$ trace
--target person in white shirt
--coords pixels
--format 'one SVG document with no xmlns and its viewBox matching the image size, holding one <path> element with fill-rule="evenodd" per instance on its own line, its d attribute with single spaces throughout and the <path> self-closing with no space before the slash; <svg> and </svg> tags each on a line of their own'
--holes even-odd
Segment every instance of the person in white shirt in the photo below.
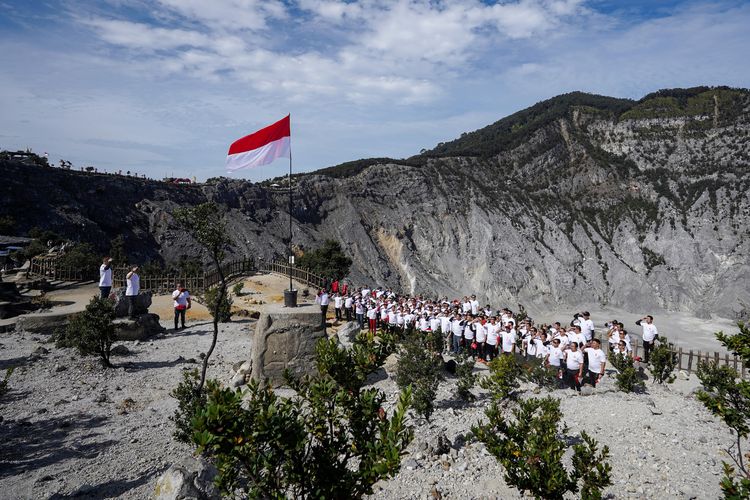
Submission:
<svg viewBox="0 0 750 500">
<path fill-rule="evenodd" d="M 378 309 L 375 304 L 370 304 L 367 310 L 367 315 L 369 328 L 369 332 L 374 335 L 377 333 L 377 323 Z"/>
<path fill-rule="evenodd" d="M 599 339 L 594 338 L 591 343 L 591 347 L 584 349 L 588 359 L 588 364 L 587 381 L 591 383 L 594 388 L 604 375 L 606 363 L 606 355 L 601 349 L 600 343 Z"/>
<path fill-rule="evenodd" d="M 560 339 L 556 338 L 552 340 L 552 345 L 548 349 L 547 355 L 545 361 L 546 364 L 552 369 L 556 371 L 558 382 L 561 382 L 562 376 L 562 368 L 561 363 L 564 358 L 564 353 L 560 346 Z"/>
<path fill-rule="evenodd" d="M 364 323 L 365 307 L 362 299 L 357 299 L 355 303 L 355 313 L 357 322 L 361 331 L 364 327 Z"/>
<path fill-rule="evenodd" d="M 499 333 L 499 325 L 496 324 L 496 319 L 497 318 L 493 317 L 490 322 L 485 325 L 487 333 L 486 343 L 485 348 L 485 359 L 488 363 L 497 356 L 497 349 Z"/>
<path fill-rule="evenodd" d="M 583 319 L 580 321 L 581 332 L 584 336 L 585 340 L 587 343 L 591 341 L 593 337 L 594 333 L 594 323 L 590 318 L 590 314 L 587 310 L 581 313 Z"/>
<path fill-rule="evenodd" d="M 643 331 L 642 335 L 644 351 L 644 359 L 647 364 L 649 362 L 650 354 L 653 349 L 656 339 L 658 339 L 658 331 L 656 327 L 653 323 L 653 316 L 648 315 L 637 321 L 635 324 L 641 326 Z"/>
<path fill-rule="evenodd" d="M 137 296 L 138 296 L 140 288 L 140 279 L 138 273 L 139 267 L 135 265 L 126 276 L 126 281 L 127 285 L 125 294 L 128 302 L 128 314 L 130 319 L 135 319 L 136 305 Z"/>
<path fill-rule="evenodd" d="M 336 321 L 340 321 L 342 318 L 342 309 L 344 301 L 343 297 L 338 293 L 336 293 L 334 297 L 334 301 L 335 317 Z"/>
<path fill-rule="evenodd" d="M 485 350 L 486 344 L 486 329 L 481 320 L 476 320 L 474 324 L 475 328 L 475 340 L 477 344 L 477 353 L 479 363 L 484 363 L 486 358 Z"/>
<path fill-rule="evenodd" d="M 344 308 L 347 322 L 352 321 L 352 317 L 353 299 L 350 295 L 347 295 L 344 300 Z"/>
<path fill-rule="evenodd" d="M 474 316 L 478 315 L 479 309 L 479 303 L 475 295 L 472 295 L 471 298 L 470 302 L 471 312 L 473 316 Z"/>
<path fill-rule="evenodd" d="M 174 309 L 174 329 L 178 330 L 178 320 L 181 320 L 181 326 L 184 330 L 185 326 L 186 310 L 191 308 L 191 298 L 189 293 L 180 282 L 178 283 L 176 288 L 172 294 Z"/>
<path fill-rule="evenodd" d="M 111 267 L 113 259 L 107 256 L 105 256 L 99 270 L 100 274 L 99 286 L 100 292 L 100 298 L 104 299 L 108 298 L 112 287 L 113 282 L 112 277 L 112 269 Z"/>
<path fill-rule="evenodd" d="M 515 352 L 516 346 L 516 333 L 511 324 L 507 324 L 501 334 L 502 336 L 502 351 L 503 355 L 511 355 Z"/>
<path fill-rule="evenodd" d="M 572 331 L 568 331 L 568 337 L 571 343 L 577 343 L 579 348 L 583 347 L 585 344 L 585 339 L 581 331 L 580 326 L 574 326 Z"/>
<path fill-rule="evenodd" d="M 582 352 L 580 351 L 576 342 L 571 342 L 569 350 L 564 351 L 566 367 L 565 376 L 566 381 L 569 387 L 580 392 L 581 386 L 581 380 L 583 376 L 584 357 Z"/>
<path fill-rule="evenodd" d="M 453 348 L 453 354 L 456 355 L 460 354 L 461 350 L 461 343 L 463 336 L 463 322 L 459 316 L 454 316 L 451 321 L 452 342 Z"/>
<path fill-rule="evenodd" d="M 329 303 L 329 296 L 326 290 L 322 289 L 318 294 L 316 298 L 316 303 L 320 305 L 322 325 L 325 331 L 326 323 L 326 319 L 327 311 Z"/>
</svg>

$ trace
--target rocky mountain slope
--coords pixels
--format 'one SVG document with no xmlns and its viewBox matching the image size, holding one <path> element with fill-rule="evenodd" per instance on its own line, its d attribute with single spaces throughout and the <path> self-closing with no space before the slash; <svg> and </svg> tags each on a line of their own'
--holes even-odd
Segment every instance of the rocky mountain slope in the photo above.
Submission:
<svg viewBox="0 0 750 500">
<path fill-rule="evenodd" d="M 677 310 L 704 316 L 743 317 L 750 311 L 750 171 L 750 91 L 704 87 L 661 91 L 634 101 L 577 93 L 558 96 L 406 160 L 362 160 L 295 177 L 294 243 L 307 249 L 327 238 L 337 238 L 353 257 L 352 281 L 389 285 L 411 293 L 454 294 L 476 293 L 481 300 L 501 304 L 521 303 L 541 307 L 602 303 L 630 310 Z M 248 253 L 268 258 L 284 254 L 288 239 L 288 194 L 281 188 L 222 178 L 200 186 L 171 186 L 157 182 L 6 163 L 0 164 L 5 181 L 0 187 L 3 203 L 0 214 L 15 217 L 19 234 L 36 225 L 102 244 L 118 234 L 126 235 L 126 248 L 134 260 L 175 259 L 197 252 L 194 242 L 174 226 L 169 213 L 175 206 L 213 200 L 225 207 L 238 254 Z"/>
</svg>

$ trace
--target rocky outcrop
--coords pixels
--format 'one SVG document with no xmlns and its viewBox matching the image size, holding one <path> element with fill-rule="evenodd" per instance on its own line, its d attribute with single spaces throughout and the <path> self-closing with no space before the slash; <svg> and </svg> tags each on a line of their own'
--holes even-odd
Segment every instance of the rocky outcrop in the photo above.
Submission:
<svg viewBox="0 0 750 500">
<path fill-rule="evenodd" d="M 268 304 L 261 315 L 251 336 L 251 375 L 253 379 L 261 381 L 268 380 L 274 387 L 284 384 L 284 371 L 288 369 L 295 377 L 315 373 L 315 343 L 326 336 L 324 328 L 321 323 L 320 311 L 311 306 L 290 309 L 274 304 Z"/>
<path fill-rule="evenodd" d="M 121 287 L 115 290 L 115 301 L 114 303 L 115 317 L 120 318 L 128 317 L 129 312 L 129 303 L 128 299 L 125 295 L 126 291 L 126 287 Z M 135 315 L 143 315 L 148 313 L 148 310 L 152 303 L 152 293 L 149 291 L 140 291 L 135 300 Z"/>
<path fill-rule="evenodd" d="M 160 319 L 158 315 L 153 313 L 145 313 L 137 316 L 133 319 L 127 318 L 122 318 L 114 320 L 115 334 L 115 339 L 128 341 L 143 340 L 147 339 L 153 336 L 166 331 L 166 328 L 162 327 L 159 322 Z"/>
<path fill-rule="evenodd" d="M 213 482 L 217 472 L 216 468 L 212 465 L 199 458 L 188 457 L 172 466 L 157 480 L 153 496 L 153 500 L 219 500 L 221 496 Z"/>
</svg>

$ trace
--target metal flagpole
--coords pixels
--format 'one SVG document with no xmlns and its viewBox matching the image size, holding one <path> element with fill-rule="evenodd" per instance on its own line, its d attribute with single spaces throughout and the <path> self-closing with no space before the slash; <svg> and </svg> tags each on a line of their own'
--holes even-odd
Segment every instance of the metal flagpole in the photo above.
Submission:
<svg viewBox="0 0 750 500">
<path fill-rule="evenodd" d="M 290 282 L 289 287 L 290 293 L 293 289 L 292 276 L 293 255 L 292 244 L 292 205 L 293 207 L 292 198 L 292 160 L 291 141 L 290 139 L 289 160 L 289 276 Z"/>
</svg>

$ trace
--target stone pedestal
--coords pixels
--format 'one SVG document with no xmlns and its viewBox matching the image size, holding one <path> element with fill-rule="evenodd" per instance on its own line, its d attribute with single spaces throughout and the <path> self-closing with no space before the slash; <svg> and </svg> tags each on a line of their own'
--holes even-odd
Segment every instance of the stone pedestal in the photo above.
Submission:
<svg viewBox="0 0 750 500">
<path fill-rule="evenodd" d="M 128 316 L 128 309 L 129 305 L 128 300 L 125 295 L 126 287 L 120 287 L 115 290 L 115 301 L 114 305 L 115 315 L 117 318 L 126 317 Z M 150 291 L 142 291 L 136 296 L 135 313 L 136 316 L 146 314 L 152 303 L 152 295 Z"/>
<path fill-rule="evenodd" d="M 269 304 L 261 315 L 251 336 L 251 344 L 252 378 L 259 381 L 268 380 L 275 388 L 284 384 L 283 372 L 287 368 L 296 376 L 315 373 L 315 345 L 319 339 L 326 337 L 321 321 L 321 314 L 318 307 L 309 305 L 293 308 L 285 308 L 280 304 Z"/>
<path fill-rule="evenodd" d="M 114 321 L 115 331 L 115 338 L 118 340 L 125 340 L 129 341 L 140 340 L 144 340 L 167 330 L 159 324 L 159 315 L 152 313 L 138 315 L 135 319 L 117 319 Z"/>
</svg>

